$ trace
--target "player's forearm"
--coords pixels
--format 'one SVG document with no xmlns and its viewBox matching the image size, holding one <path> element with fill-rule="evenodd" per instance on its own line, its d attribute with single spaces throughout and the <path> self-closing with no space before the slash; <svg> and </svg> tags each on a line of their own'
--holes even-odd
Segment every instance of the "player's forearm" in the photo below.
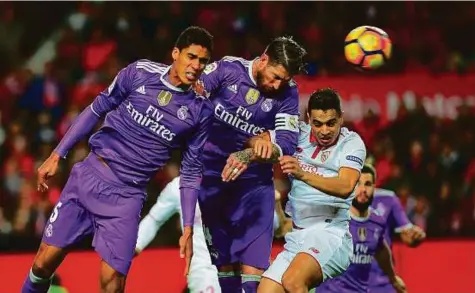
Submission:
<svg viewBox="0 0 475 293">
<path fill-rule="evenodd" d="M 54 151 L 56 153 L 62 158 L 66 157 L 66 156 L 70 149 L 74 147 L 74 145 L 92 131 L 95 125 L 99 122 L 100 118 L 95 114 L 89 105 L 76 119 L 71 126 Z"/>
<path fill-rule="evenodd" d="M 338 177 L 325 177 L 311 173 L 307 172 L 303 172 L 302 177 L 298 179 L 319 190 L 327 194 L 340 198 L 346 199 L 352 193 L 354 189 L 354 185 L 348 180 Z"/>
<path fill-rule="evenodd" d="M 395 281 L 396 275 L 392 260 L 391 252 L 387 244 L 384 244 L 376 253 L 375 257 L 379 265 L 383 272 L 387 275 L 391 282 Z"/>
</svg>

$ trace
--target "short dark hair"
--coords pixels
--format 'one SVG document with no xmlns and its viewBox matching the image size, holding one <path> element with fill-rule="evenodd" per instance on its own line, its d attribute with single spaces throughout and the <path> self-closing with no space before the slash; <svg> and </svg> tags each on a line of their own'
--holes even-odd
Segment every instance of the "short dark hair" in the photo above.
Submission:
<svg viewBox="0 0 475 293">
<path fill-rule="evenodd" d="M 337 91 L 331 88 L 325 88 L 323 89 L 319 89 L 312 93 L 309 99 L 307 111 L 310 114 L 312 110 L 321 110 L 325 111 L 334 109 L 340 117 L 342 113 L 341 104 L 341 99 Z"/>
<path fill-rule="evenodd" d="M 211 53 L 213 50 L 214 43 L 213 42 L 213 37 L 206 29 L 196 26 L 190 26 L 183 31 L 176 40 L 175 47 L 181 50 L 189 47 L 194 44 L 195 45 L 199 45 L 207 49 Z"/>
<path fill-rule="evenodd" d="M 373 183 L 377 182 L 376 181 L 376 172 L 375 168 L 372 165 L 366 164 L 362 167 L 361 174 L 365 173 L 366 174 L 371 174 L 373 179 Z"/>
<path fill-rule="evenodd" d="M 292 76 L 299 73 L 305 72 L 305 65 L 303 59 L 306 54 L 307 54 L 305 49 L 290 37 L 278 37 L 271 41 L 267 47 L 264 53 L 269 56 L 269 60 L 270 64 L 281 65 L 286 69 L 288 73 Z"/>
</svg>

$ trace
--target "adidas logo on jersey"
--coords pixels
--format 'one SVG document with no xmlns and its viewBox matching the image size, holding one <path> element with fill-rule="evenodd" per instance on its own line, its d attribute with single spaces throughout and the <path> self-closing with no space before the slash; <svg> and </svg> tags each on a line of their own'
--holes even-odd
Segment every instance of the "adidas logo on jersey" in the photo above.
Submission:
<svg viewBox="0 0 475 293">
<path fill-rule="evenodd" d="M 140 87 L 136 89 L 136 93 L 137 92 L 141 94 L 145 94 L 144 95 L 146 94 L 145 87 L 143 84 L 141 87 L 140 85 Z"/>
<path fill-rule="evenodd" d="M 235 93 L 237 93 L 237 85 L 235 84 L 233 85 L 231 85 L 227 87 L 229 90 Z"/>
</svg>

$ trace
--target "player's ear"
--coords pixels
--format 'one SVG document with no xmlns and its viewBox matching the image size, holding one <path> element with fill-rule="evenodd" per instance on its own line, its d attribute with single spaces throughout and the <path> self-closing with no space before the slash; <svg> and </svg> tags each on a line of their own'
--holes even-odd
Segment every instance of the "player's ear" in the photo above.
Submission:
<svg viewBox="0 0 475 293">
<path fill-rule="evenodd" d="M 177 60 L 180 53 L 180 50 L 176 47 L 174 47 L 172 51 L 172 57 L 175 62 Z"/>
<path fill-rule="evenodd" d="M 260 58 L 260 69 L 261 69 L 265 68 L 268 64 L 269 62 L 269 58 L 267 54 L 263 53 L 260 57 L 259 60 Z"/>
</svg>

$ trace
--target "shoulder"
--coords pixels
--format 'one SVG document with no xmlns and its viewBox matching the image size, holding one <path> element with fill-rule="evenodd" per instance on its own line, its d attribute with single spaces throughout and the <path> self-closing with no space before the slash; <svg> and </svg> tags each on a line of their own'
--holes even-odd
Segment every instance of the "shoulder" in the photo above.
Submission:
<svg viewBox="0 0 475 293">
<path fill-rule="evenodd" d="M 308 124 L 302 121 L 299 121 L 299 143 L 305 140 L 309 141 L 308 140 L 311 133 L 311 126 Z"/>
<path fill-rule="evenodd" d="M 370 214 L 371 212 L 369 219 L 373 224 L 382 227 L 380 228 L 385 228 L 386 224 L 386 219 L 378 210 L 374 209 L 370 209 Z"/>
<path fill-rule="evenodd" d="M 164 64 L 148 60 L 149 59 L 140 59 L 130 64 L 129 66 L 133 66 L 133 68 L 138 72 L 136 73 L 156 75 L 157 74 L 162 74 L 166 71 L 169 66 Z"/>
<path fill-rule="evenodd" d="M 169 66 L 164 64 L 148 60 L 149 59 L 141 59 L 131 63 L 127 67 L 129 72 L 133 73 L 134 79 L 142 81 L 146 80 L 150 78 L 155 78 L 159 79 L 161 75 L 165 73 Z"/>
<path fill-rule="evenodd" d="M 226 73 L 230 73 L 236 71 L 243 71 L 248 69 L 250 65 L 250 61 L 246 60 L 242 58 L 231 56 L 226 56 L 221 59 L 217 61 L 211 63 L 206 66 L 203 72 L 204 75 L 208 75 L 214 72 Z"/>
<path fill-rule="evenodd" d="M 375 197 L 385 197 L 389 199 L 387 200 L 393 200 L 397 197 L 396 196 L 395 192 L 387 189 L 377 188 L 376 187 L 374 194 Z"/>
<path fill-rule="evenodd" d="M 340 137 L 339 139 L 341 140 L 342 144 L 350 144 L 352 145 L 361 147 L 365 147 L 365 145 L 360 135 L 356 132 L 352 131 L 345 127 L 342 127 L 340 133 Z"/>
</svg>

